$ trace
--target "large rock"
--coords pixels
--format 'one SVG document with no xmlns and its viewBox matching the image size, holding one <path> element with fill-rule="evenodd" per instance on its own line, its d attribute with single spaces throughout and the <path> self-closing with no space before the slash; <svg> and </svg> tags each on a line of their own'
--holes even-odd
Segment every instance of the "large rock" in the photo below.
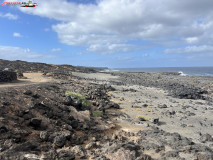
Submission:
<svg viewBox="0 0 213 160">
<path fill-rule="evenodd" d="M 68 96 L 64 98 L 64 104 L 66 105 L 70 105 L 74 107 L 78 110 L 82 110 L 82 102 L 79 98 L 72 96 Z"/>
<path fill-rule="evenodd" d="M 6 71 L 0 71 L 0 82 L 8 82 L 12 81 L 17 80 L 17 77 L 16 72 Z"/>
</svg>

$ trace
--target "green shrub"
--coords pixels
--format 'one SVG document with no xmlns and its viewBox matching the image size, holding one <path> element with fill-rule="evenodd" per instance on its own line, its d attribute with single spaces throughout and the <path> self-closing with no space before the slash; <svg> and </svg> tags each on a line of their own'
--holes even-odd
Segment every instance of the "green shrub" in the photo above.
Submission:
<svg viewBox="0 0 213 160">
<path fill-rule="evenodd" d="M 84 96 L 78 93 L 67 91 L 66 91 L 65 95 L 68 96 L 72 96 L 77 98 L 81 100 L 82 101 L 82 105 L 84 108 L 88 108 L 90 105 L 89 101 L 87 100 L 86 99 Z"/>
<path fill-rule="evenodd" d="M 100 117 L 104 114 L 100 111 L 93 111 L 92 114 L 93 117 Z"/>
</svg>

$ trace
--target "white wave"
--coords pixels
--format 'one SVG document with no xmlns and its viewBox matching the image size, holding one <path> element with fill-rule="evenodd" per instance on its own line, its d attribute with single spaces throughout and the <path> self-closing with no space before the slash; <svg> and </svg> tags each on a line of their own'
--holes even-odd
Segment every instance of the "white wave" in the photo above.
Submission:
<svg viewBox="0 0 213 160">
<path fill-rule="evenodd" d="M 181 71 L 177 72 L 182 76 L 186 76 L 188 74 L 185 74 Z"/>
</svg>

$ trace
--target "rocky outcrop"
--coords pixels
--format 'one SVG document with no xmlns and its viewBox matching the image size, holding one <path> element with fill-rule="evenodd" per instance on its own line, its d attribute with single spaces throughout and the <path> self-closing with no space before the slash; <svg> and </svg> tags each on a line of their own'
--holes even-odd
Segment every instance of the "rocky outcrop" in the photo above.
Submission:
<svg viewBox="0 0 213 160">
<path fill-rule="evenodd" d="M 91 68 L 83 67 L 75 67 L 71 65 L 56 65 L 41 63 L 29 62 L 17 60 L 16 61 L 12 61 L 4 60 L 0 59 L 0 70 L 2 70 L 6 68 L 22 73 L 27 72 L 38 72 L 49 73 L 49 72 L 53 74 L 62 75 L 60 74 L 70 75 L 70 72 L 77 71 L 86 72 L 92 72 L 96 71 Z"/>
<path fill-rule="evenodd" d="M 16 72 L 6 71 L 0 71 L 0 82 L 9 82 L 15 80 L 17 80 L 17 77 Z"/>
</svg>

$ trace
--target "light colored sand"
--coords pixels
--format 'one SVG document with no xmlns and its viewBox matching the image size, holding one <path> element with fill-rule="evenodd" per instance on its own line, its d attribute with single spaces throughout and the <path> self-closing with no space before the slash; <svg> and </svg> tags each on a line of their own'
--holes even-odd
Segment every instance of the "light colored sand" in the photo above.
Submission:
<svg viewBox="0 0 213 160">
<path fill-rule="evenodd" d="M 82 78 L 86 78 L 94 80 L 103 80 L 101 81 L 115 80 L 115 81 L 120 77 L 116 76 L 113 76 L 109 74 L 101 73 L 84 73 L 76 72 L 72 72 L 72 75 L 77 76 Z"/>
<path fill-rule="evenodd" d="M 20 79 L 17 81 L 10 82 L 8 83 L 9 82 L 5 83 L 0 83 L 0 88 L 7 87 L 23 86 L 26 85 L 39 83 L 43 83 L 53 81 L 53 79 L 49 78 L 43 76 L 42 73 L 26 73 L 22 74 L 26 77 L 28 78 L 26 79 Z"/>
<path fill-rule="evenodd" d="M 213 135 L 213 126 L 210 125 L 213 124 L 212 110 L 206 110 L 206 108 L 210 108 L 213 106 L 209 106 L 206 101 L 202 100 L 198 100 L 180 99 L 174 98 L 167 96 L 167 92 L 160 89 L 146 87 L 140 86 L 129 86 L 131 87 L 121 86 L 123 87 L 113 86 L 121 92 L 116 91 L 111 93 L 112 97 L 112 101 L 120 103 L 122 111 L 130 116 L 134 123 L 120 119 L 120 124 L 123 125 L 125 121 L 125 127 L 130 126 L 129 130 L 134 129 L 139 126 L 143 129 L 145 124 L 153 125 L 159 127 L 159 128 L 172 133 L 176 132 L 186 137 L 191 138 L 196 142 L 200 143 L 199 142 L 200 134 L 199 136 L 200 131 L 203 134 L 207 133 Z M 156 125 L 148 121 L 143 124 L 137 124 L 138 119 L 137 116 L 140 115 L 152 118 L 159 118 L 160 122 L 160 125 Z M 176 114 L 171 116 L 166 115 L 162 114 L 167 111 L 176 111 Z M 185 115 L 186 110 L 196 114 L 193 116 L 189 116 Z M 138 90 L 134 92 L 129 91 L 123 92 L 122 89 L 130 89 L 130 88 Z M 160 108 L 157 106 L 165 104 L 169 107 L 167 108 Z M 183 109 L 183 106 L 192 106 L 186 109 Z M 142 107 L 145 103 L 149 107 Z M 132 106 L 136 106 L 140 108 L 132 108 Z M 197 102 L 204 103 L 202 104 L 197 104 Z M 183 125 L 187 125 L 184 128 Z M 129 125 L 126 124 L 129 123 Z"/>
</svg>

